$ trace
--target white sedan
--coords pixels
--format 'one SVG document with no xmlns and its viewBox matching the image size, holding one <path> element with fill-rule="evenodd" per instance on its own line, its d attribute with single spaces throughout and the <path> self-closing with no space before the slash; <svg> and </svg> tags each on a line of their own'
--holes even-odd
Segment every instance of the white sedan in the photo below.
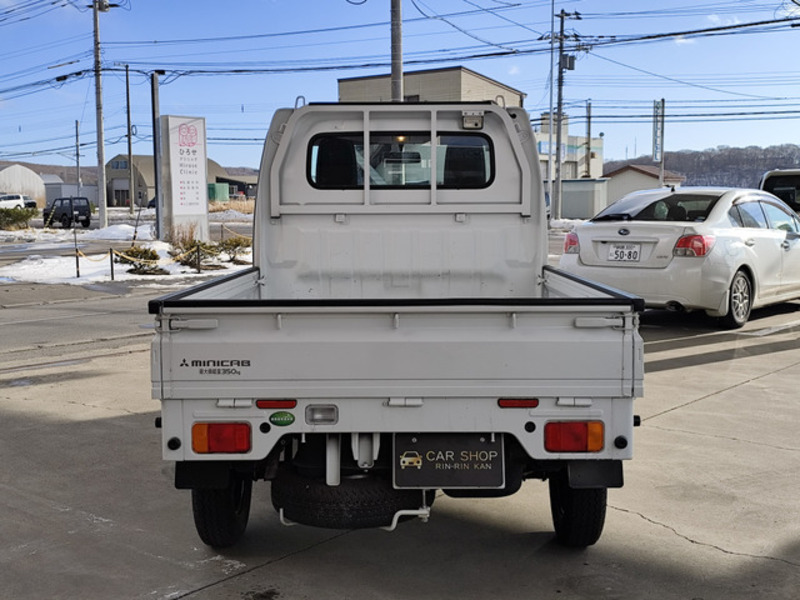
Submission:
<svg viewBox="0 0 800 600">
<path fill-rule="evenodd" d="M 560 267 L 567 272 L 617 288 L 642 297 L 648 307 L 685 311 L 704 310 L 711 316 L 721 317 L 725 327 L 738 328 L 745 324 L 753 308 L 800 298 L 800 219 L 784 202 L 767 192 L 747 189 L 683 187 L 674 190 L 667 188 L 631 193 L 609 206 L 590 220 L 575 227 L 566 237 Z"/>
</svg>

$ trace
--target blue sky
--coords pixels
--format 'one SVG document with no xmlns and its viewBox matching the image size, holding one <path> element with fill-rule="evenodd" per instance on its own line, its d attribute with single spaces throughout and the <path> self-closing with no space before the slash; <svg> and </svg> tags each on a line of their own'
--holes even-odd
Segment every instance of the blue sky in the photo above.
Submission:
<svg viewBox="0 0 800 600">
<path fill-rule="evenodd" d="M 233 3 L 205 0 L 119 0 L 119 5 L 100 15 L 105 123 L 106 159 L 127 151 L 125 65 L 131 66 L 131 111 L 135 130 L 133 150 L 135 154 L 152 154 L 150 71 L 164 69 L 160 87 L 160 113 L 206 117 L 210 157 L 226 167 L 258 167 L 264 135 L 274 109 L 294 105 L 298 95 L 309 101 L 336 101 L 337 79 L 388 73 L 390 60 L 390 0 L 237 0 Z M 631 158 L 651 153 L 653 100 L 666 99 L 666 152 L 732 146 L 800 144 L 800 71 L 796 60 L 800 28 L 781 20 L 800 15 L 800 0 L 661 0 L 657 3 L 609 0 L 566 0 L 555 2 L 555 9 L 582 16 L 565 20 L 567 52 L 576 56 L 575 70 L 565 73 L 564 98 L 572 135 L 586 134 L 586 101 L 592 104 L 592 134 L 604 133 L 605 160 Z M 88 0 L 0 0 L 0 36 L 4 58 L 0 66 L 0 159 L 67 165 L 75 164 L 75 121 L 80 121 L 81 165 L 96 165 L 92 40 L 93 22 Z M 527 93 L 525 104 L 534 118 L 549 108 L 551 0 L 403 0 L 404 57 L 407 71 L 462 65 Z"/>
</svg>

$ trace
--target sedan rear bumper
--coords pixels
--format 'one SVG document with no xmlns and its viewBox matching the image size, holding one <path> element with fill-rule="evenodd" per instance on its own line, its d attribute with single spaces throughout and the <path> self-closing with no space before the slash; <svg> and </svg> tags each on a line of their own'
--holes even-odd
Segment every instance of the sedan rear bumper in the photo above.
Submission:
<svg viewBox="0 0 800 600">
<path fill-rule="evenodd" d="M 730 283 L 728 276 L 729 267 L 716 264 L 708 259 L 689 257 L 676 257 L 664 268 L 644 268 L 633 266 L 590 266 L 582 264 L 577 254 L 566 254 L 561 257 L 560 268 L 570 273 L 611 286 L 641 297 L 648 308 L 676 308 L 681 307 L 687 310 L 705 310 L 719 317 L 727 312 L 727 296 Z"/>
</svg>

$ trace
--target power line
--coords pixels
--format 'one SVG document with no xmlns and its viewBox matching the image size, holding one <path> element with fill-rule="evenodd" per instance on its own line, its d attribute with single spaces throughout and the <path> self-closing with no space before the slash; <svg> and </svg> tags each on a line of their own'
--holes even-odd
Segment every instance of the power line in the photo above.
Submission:
<svg viewBox="0 0 800 600">
<path fill-rule="evenodd" d="M 600 55 L 589 50 L 589 54 L 596 58 L 654 77 L 665 80 L 681 84 L 686 86 L 699 88 L 720 93 L 738 96 L 761 99 L 777 99 L 773 96 L 769 97 L 715 88 L 708 85 L 691 82 L 659 74 L 637 67 L 620 62 Z"/>
<path fill-rule="evenodd" d="M 232 76 L 274 74 L 381 68 L 387 68 L 389 63 L 381 54 L 368 57 L 352 57 L 347 60 L 352 64 L 345 64 L 342 59 L 310 59 L 294 61 L 274 61 L 274 67 L 235 68 L 230 65 L 238 63 L 221 63 L 208 68 L 167 69 L 173 81 L 179 77 L 219 75 Z M 677 37 L 696 37 L 708 35 L 732 35 L 781 31 L 798 22 L 795 17 L 749 23 L 657 34 L 603 38 L 578 36 L 577 44 L 590 44 L 592 56 L 612 62 L 617 62 L 598 55 L 593 48 L 626 44 L 649 43 Z M 506 43 L 512 50 L 489 50 L 484 47 L 449 49 L 419 53 L 408 65 L 434 64 L 536 54 L 549 51 L 549 47 L 541 40 L 517 40 Z M 52 86 L 66 85 L 87 74 L 83 71 L 76 71 L 65 76 L 37 81 L 0 90 L 1 95 L 11 94 L 11 98 L 37 93 Z M 661 75 L 619 63 L 623 66 L 666 81 L 721 93 L 731 93 L 724 90 L 714 89 L 707 83 L 698 85 L 686 80 Z M 796 118 L 793 111 L 782 113 L 776 111 L 742 111 L 739 118 L 749 120 L 764 118 Z M 250 143 L 256 138 L 238 138 L 234 136 L 215 138 L 214 143 Z M 132 65 L 141 67 L 138 72 L 145 73 L 154 68 L 164 68 L 151 61 L 133 62 Z M 458 15 L 495 13 L 498 9 L 481 9 L 454 14 Z M 634 119 L 639 117 L 610 113 L 605 117 L 620 122 L 623 118 Z M 707 118 L 736 120 L 736 113 L 714 113 L 718 116 Z M 754 99 L 778 99 L 770 97 L 741 94 L 745 97 Z M 23 77 L 21 71 L 5 76 L 14 79 Z M 122 69 L 104 68 L 104 72 L 122 72 Z M 266 35 L 285 36 L 297 32 L 285 32 Z M 370 27 L 378 24 L 368 24 L 354 27 Z M 603 114 L 596 115 L 594 119 L 604 119 Z M 342 28 L 330 28 L 322 31 L 338 30 Z M 698 118 L 689 116 L 680 116 L 684 119 Z M 221 41 L 225 38 L 204 38 Z M 651 119 L 653 115 L 647 114 L 646 119 Z M 516 24 L 529 30 L 526 25 Z M 510 19 L 502 19 L 514 24 Z"/>
<path fill-rule="evenodd" d="M 384 28 L 390 25 L 389 21 L 374 22 L 350 25 L 270 33 L 232 36 L 142 41 L 115 41 L 103 42 L 106 47 L 148 47 L 170 45 L 193 44 L 205 44 L 217 42 L 233 42 L 310 35 L 316 35 L 326 33 L 338 33 L 356 30 L 374 28 Z M 449 19 L 457 17 L 472 16 L 485 12 L 481 10 L 469 10 L 444 14 L 440 17 Z M 427 21 L 429 17 L 420 17 L 416 18 L 404 19 L 404 23 L 407 24 Z M 509 10 L 516 7 L 510 7 L 493 9 L 494 12 Z"/>
<path fill-rule="evenodd" d="M 415 0 L 411 0 L 411 2 L 418 12 L 428 19 L 438 20 L 443 22 L 463 34 L 484 44 L 507 50 L 513 50 L 513 49 L 505 45 L 493 43 L 483 39 L 475 35 L 469 31 L 455 24 L 446 18 L 436 14 L 435 12 L 431 15 L 427 14 L 420 8 L 419 4 L 423 4 L 421 0 Z"/>
<path fill-rule="evenodd" d="M 0 11 L 0 27 L 11 25 L 41 16 L 59 8 L 70 5 L 67 0 L 25 0 L 17 3 L 4 6 Z"/>
</svg>

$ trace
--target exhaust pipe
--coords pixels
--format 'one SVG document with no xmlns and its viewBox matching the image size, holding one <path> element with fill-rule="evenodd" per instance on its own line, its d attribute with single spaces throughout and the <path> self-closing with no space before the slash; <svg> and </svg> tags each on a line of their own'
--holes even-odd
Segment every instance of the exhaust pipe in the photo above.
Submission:
<svg viewBox="0 0 800 600">
<path fill-rule="evenodd" d="M 685 307 L 680 303 L 676 301 L 671 301 L 667 303 L 666 308 L 668 311 L 673 312 L 686 313 L 687 311 Z"/>
</svg>

